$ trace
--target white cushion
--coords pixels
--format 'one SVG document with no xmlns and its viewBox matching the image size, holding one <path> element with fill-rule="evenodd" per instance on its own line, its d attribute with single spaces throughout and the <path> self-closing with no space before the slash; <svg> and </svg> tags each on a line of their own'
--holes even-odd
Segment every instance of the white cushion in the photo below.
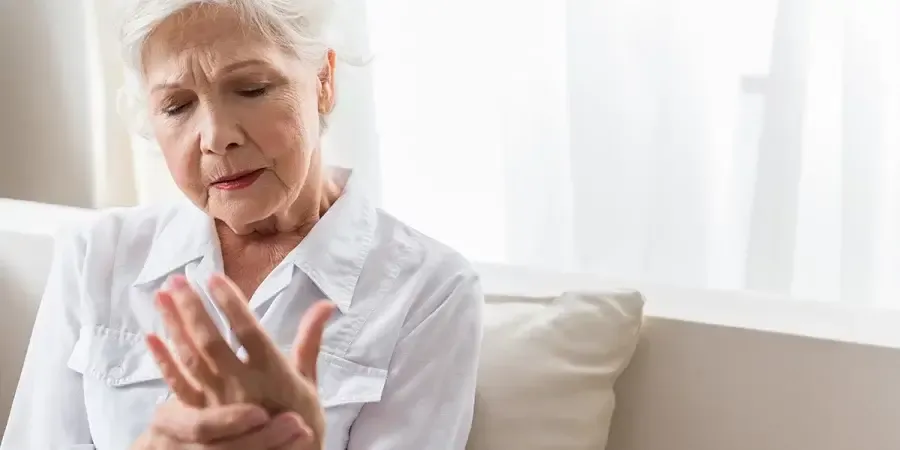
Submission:
<svg viewBox="0 0 900 450">
<path fill-rule="evenodd" d="M 600 450 L 605 449 L 615 402 L 614 383 L 630 361 L 637 344 L 642 321 L 643 297 L 634 291 L 609 291 L 594 293 L 568 293 L 554 297 L 487 297 L 485 316 L 485 330 L 479 374 L 475 414 L 468 450 Z"/>
<path fill-rule="evenodd" d="M 8 413 L 17 384 L 28 342 L 48 273 L 51 260 L 55 234 L 61 229 L 89 219 L 93 211 L 69 207 L 6 199 L 0 198 L 0 303 L 4 308 L 0 318 L 0 437 L 5 429 Z"/>
<path fill-rule="evenodd" d="M 20 371 L 46 279 L 52 255 L 53 239 L 47 235 L 8 232 L 0 228 L 0 302 L 3 306 L 3 314 L 0 314 L 0 437 L 4 431 L 13 395 L 16 389 Z"/>
</svg>

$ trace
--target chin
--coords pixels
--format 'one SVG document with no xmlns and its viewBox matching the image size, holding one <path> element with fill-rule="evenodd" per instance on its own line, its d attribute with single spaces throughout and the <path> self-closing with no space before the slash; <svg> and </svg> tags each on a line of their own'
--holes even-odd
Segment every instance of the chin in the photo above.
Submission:
<svg viewBox="0 0 900 450">
<path fill-rule="evenodd" d="M 245 198 L 233 198 L 222 201 L 218 201 L 209 205 L 209 209 L 212 216 L 224 222 L 236 231 L 258 222 L 263 221 L 277 214 L 284 200 L 277 195 L 261 195 L 259 196 L 248 196 Z"/>
</svg>

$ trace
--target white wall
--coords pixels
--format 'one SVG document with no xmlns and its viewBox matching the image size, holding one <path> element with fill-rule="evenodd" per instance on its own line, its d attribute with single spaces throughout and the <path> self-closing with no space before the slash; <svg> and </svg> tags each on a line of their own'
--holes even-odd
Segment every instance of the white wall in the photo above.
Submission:
<svg viewBox="0 0 900 450">
<path fill-rule="evenodd" d="M 0 196 L 88 207 L 92 197 L 89 150 L 90 146 L 89 97 L 84 22 L 82 18 L 85 1 L 31 0 L 27 1 L 0 1 L 0 138 Z"/>
</svg>

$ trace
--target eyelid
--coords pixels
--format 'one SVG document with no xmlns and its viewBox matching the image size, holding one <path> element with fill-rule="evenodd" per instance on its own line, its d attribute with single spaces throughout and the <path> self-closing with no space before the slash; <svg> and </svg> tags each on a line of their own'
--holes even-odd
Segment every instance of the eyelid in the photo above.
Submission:
<svg viewBox="0 0 900 450">
<path fill-rule="evenodd" d="M 253 84 L 247 84 L 239 88 L 236 90 L 245 92 L 249 91 L 253 91 L 270 88 L 271 83 L 255 83 Z"/>
<path fill-rule="evenodd" d="M 184 102 L 173 102 L 165 104 L 161 109 L 161 112 L 166 115 L 171 116 L 177 115 L 182 112 L 187 108 L 194 102 L 191 101 Z"/>
<path fill-rule="evenodd" d="M 225 85 L 234 88 L 242 89 L 247 86 L 264 86 L 269 87 L 283 83 L 287 80 L 279 74 L 266 71 L 254 71 L 247 73 L 235 74 L 227 79 Z"/>
<path fill-rule="evenodd" d="M 160 93 L 156 98 L 156 103 L 158 106 L 159 111 L 165 111 L 185 106 L 191 104 L 196 98 L 195 94 L 185 89 L 181 89 L 177 90 L 171 90 L 164 93 Z"/>
</svg>

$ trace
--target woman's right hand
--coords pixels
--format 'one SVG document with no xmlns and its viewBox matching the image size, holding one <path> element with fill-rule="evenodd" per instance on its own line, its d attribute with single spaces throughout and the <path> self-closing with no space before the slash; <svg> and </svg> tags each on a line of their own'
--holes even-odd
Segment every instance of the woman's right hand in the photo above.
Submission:
<svg viewBox="0 0 900 450">
<path fill-rule="evenodd" d="M 300 416 L 295 413 L 284 413 L 271 418 L 263 408 L 248 404 L 233 404 L 200 409 L 188 407 L 176 400 L 168 402 L 158 409 L 149 428 L 132 447 L 132 450 L 244 450 L 248 449 L 275 450 L 302 448 L 304 443 L 310 441 L 309 428 L 304 425 Z"/>
<path fill-rule="evenodd" d="M 325 415 L 319 400 L 316 381 L 318 357 L 325 327 L 335 307 L 328 301 L 317 302 L 304 315 L 299 324 L 293 359 L 285 357 L 266 332 L 247 305 L 249 301 L 235 284 L 224 275 L 216 274 L 210 280 L 210 293 L 225 315 L 240 344 L 245 348 L 247 357 L 240 358 L 221 334 L 200 297 L 181 275 L 170 278 L 170 289 L 157 293 L 157 304 L 174 347 L 174 354 L 160 335 L 148 334 L 147 343 L 160 368 L 163 377 L 178 399 L 187 405 L 197 408 L 236 404 L 258 404 L 273 416 L 287 412 L 299 414 L 314 440 L 308 448 L 319 450 L 324 449 Z"/>
</svg>

